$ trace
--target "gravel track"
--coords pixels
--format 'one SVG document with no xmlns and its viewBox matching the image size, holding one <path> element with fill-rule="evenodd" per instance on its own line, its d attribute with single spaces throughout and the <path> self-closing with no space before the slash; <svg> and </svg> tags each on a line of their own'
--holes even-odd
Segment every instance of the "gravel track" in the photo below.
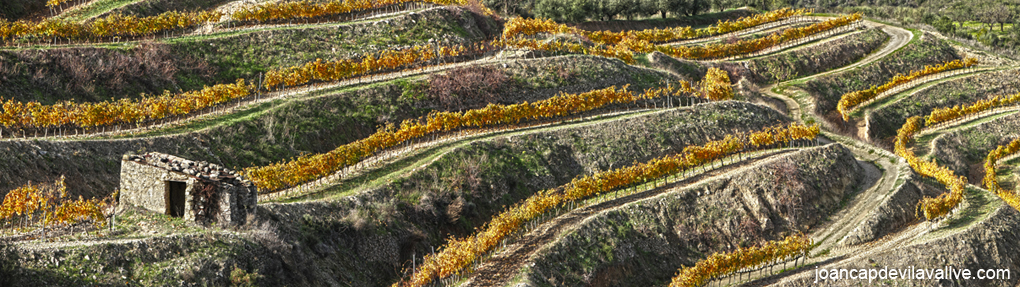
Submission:
<svg viewBox="0 0 1020 287">
<path fill-rule="evenodd" d="M 664 193 L 681 189 L 724 176 L 736 172 L 740 172 L 753 167 L 758 163 L 784 155 L 794 150 L 785 150 L 770 153 L 745 160 L 703 173 L 647 191 L 637 193 L 585 207 L 575 209 L 552 219 L 527 233 L 520 239 L 513 243 L 507 245 L 504 251 L 495 255 L 489 260 L 483 263 L 462 286 L 504 286 L 509 283 L 523 266 L 529 261 L 533 254 L 545 246 L 554 242 L 564 233 L 573 230 L 586 219 L 604 211 L 619 207 L 644 199 L 650 198 Z"/>
</svg>

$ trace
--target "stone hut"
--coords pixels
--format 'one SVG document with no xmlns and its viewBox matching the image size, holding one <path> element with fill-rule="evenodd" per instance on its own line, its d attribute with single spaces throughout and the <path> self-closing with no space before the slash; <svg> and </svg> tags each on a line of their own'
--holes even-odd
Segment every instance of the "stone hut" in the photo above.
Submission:
<svg viewBox="0 0 1020 287">
<path fill-rule="evenodd" d="M 123 155 L 120 182 L 120 202 L 126 203 L 175 217 L 182 217 L 186 220 L 204 223 L 227 223 L 239 225 L 245 223 L 248 214 L 253 214 L 257 203 L 257 191 L 254 185 L 233 171 L 210 163 L 193 161 L 170 155 L 152 152 L 142 155 Z"/>
</svg>

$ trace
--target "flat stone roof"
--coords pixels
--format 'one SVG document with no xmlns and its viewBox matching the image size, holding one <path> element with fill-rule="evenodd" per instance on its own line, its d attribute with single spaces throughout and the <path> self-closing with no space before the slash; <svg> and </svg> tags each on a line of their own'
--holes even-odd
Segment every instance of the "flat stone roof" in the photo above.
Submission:
<svg viewBox="0 0 1020 287">
<path fill-rule="evenodd" d="M 194 161 L 171 155 L 155 152 L 151 152 L 141 155 L 125 155 L 123 160 L 136 162 L 170 171 L 185 174 L 206 181 L 222 182 L 233 185 L 242 186 L 252 186 L 251 182 L 244 179 L 236 172 L 218 165 L 202 161 Z"/>
</svg>

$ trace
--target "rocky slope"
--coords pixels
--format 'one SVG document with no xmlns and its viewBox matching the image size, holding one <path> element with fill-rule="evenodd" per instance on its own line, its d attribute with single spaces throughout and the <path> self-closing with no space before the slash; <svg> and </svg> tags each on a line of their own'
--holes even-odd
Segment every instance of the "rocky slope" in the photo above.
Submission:
<svg viewBox="0 0 1020 287">
<path fill-rule="evenodd" d="M 836 144 L 808 149 L 779 157 L 703 183 L 607 211 L 586 220 L 574 230 L 532 258 L 534 262 L 522 275 L 526 282 L 539 286 L 576 286 L 585 285 L 608 286 L 653 286 L 666 284 L 679 268 L 691 265 L 711 253 L 733 250 L 739 246 L 749 246 L 768 240 L 774 240 L 793 233 L 805 231 L 818 224 L 839 206 L 844 197 L 857 192 L 863 171 L 848 149 Z"/>
</svg>

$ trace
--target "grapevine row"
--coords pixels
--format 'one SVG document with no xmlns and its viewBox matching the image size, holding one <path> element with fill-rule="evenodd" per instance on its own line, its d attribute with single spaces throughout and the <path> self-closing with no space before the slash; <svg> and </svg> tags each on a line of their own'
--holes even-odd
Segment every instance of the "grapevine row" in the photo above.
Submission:
<svg viewBox="0 0 1020 287">
<path fill-rule="evenodd" d="M 122 37 L 144 37 L 153 36 L 162 33 L 195 27 L 206 23 L 218 21 L 224 14 L 216 11 L 186 12 L 170 11 L 155 16 L 141 17 L 117 14 L 104 17 L 85 23 L 64 19 L 49 18 L 35 23 L 22 20 L 11 22 L 0 18 L 0 39 L 7 43 L 21 39 L 27 39 L 31 42 L 46 42 L 59 40 L 93 42 L 116 39 Z"/>
<path fill-rule="evenodd" d="M 294 186 L 333 174 L 342 169 L 351 166 L 380 151 L 429 135 L 454 132 L 465 129 L 512 125 L 517 125 L 523 122 L 558 118 L 581 113 L 616 104 L 627 104 L 650 99 L 698 92 L 702 97 L 712 100 L 728 99 L 732 94 L 728 75 L 723 71 L 714 69 L 704 77 L 701 90 L 682 80 L 678 86 L 650 89 L 641 94 L 635 94 L 627 90 L 626 86 L 621 89 L 611 87 L 578 94 L 561 94 L 545 100 L 508 105 L 490 104 L 483 108 L 459 112 L 434 112 L 420 119 L 404 121 L 398 126 L 391 124 L 381 128 L 375 133 L 366 138 L 341 146 L 327 153 L 302 156 L 289 161 L 264 166 L 250 167 L 243 170 L 243 174 L 264 192 L 271 192 Z"/>
<path fill-rule="evenodd" d="M 599 44 L 610 45 L 616 45 L 624 39 L 629 38 L 656 43 L 713 36 L 746 29 L 755 26 L 809 13 L 806 9 L 784 9 L 776 10 L 741 18 L 734 21 L 720 21 L 714 26 L 698 29 L 694 29 L 688 26 L 662 29 L 650 29 L 635 31 L 612 32 L 608 31 L 587 31 L 557 23 L 551 20 L 529 19 L 517 17 L 513 18 L 505 25 L 502 37 L 506 39 L 518 38 L 522 36 L 529 36 L 539 33 L 565 33 L 581 35 Z"/>
<path fill-rule="evenodd" d="M 884 84 L 880 86 L 872 86 L 865 90 L 860 90 L 847 93 L 842 96 L 837 105 L 837 110 L 842 116 L 844 121 L 848 120 L 851 113 L 859 106 L 866 102 L 876 99 L 877 96 L 895 87 L 922 77 L 946 71 L 970 67 L 977 64 L 977 60 L 973 58 L 967 58 L 963 60 L 955 60 L 936 65 L 926 65 L 922 69 L 913 71 L 907 75 L 897 74 Z"/>
<path fill-rule="evenodd" d="M 819 130 L 817 125 L 810 127 L 792 123 L 787 127 L 779 126 L 748 134 L 728 135 L 722 140 L 712 141 L 700 146 L 694 145 L 686 147 L 681 153 L 656 158 L 647 162 L 576 178 L 569 183 L 554 189 L 540 191 L 534 195 L 500 213 L 473 235 L 464 239 L 450 238 L 442 249 L 435 253 L 424 257 L 423 262 L 407 281 L 394 284 L 394 286 L 424 286 L 438 279 L 460 273 L 466 267 L 496 246 L 500 241 L 520 228 L 522 224 L 539 216 L 554 207 L 595 195 L 651 181 L 665 176 L 677 174 L 683 171 L 739 152 L 766 148 L 775 144 L 815 138 Z"/>
<path fill-rule="evenodd" d="M 138 100 L 124 99 L 91 103 L 61 102 L 48 106 L 37 102 L 23 102 L 0 98 L 2 105 L 0 112 L 0 137 L 4 137 L 4 128 L 13 131 L 7 135 L 21 131 L 23 137 L 26 130 L 44 131 L 47 136 L 50 129 L 79 129 L 149 123 L 190 114 L 204 109 L 250 97 L 262 89 L 255 84 L 239 79 L 235 84 L 219 84 L 196 91 L 177 93 L 166 91 L 160 95 L 144 95 Z M 473 54 L 481 53 L 485 47 L 439 47 L 428 45 L 393 51 L 385 51 L 376 56 L 368 55 L 364 59 L 342 60 L 331 62 L 317 61 L 302 65 L 268 72 L 265 78 L 264 90 L 276 89 L 283 85 L 292 86 L 302 85 L 315 81 L 330 81 L 353 78 L 380 71 L 390 71 L 413 68 L 444 57 L 457 57 L 466 52 Z"/>
<path fill-rule="evenodd" d="M 618 58 L 629 63 L 633 63 L 633 52 L 648 53 L 658 51 L 674 57 L 692 59 L 719 59 L 756 52 L 788 42 L 804 38 L 822 32 L 849 25 L 858 21 L 863 17 L 860 13 L 858 13 L 802 27 L 792 28 L 762 38 L 747 40 L 743 40 L 730 44 L 724 43 L 690 47 L 682 46 L 655 45 L 648 41 L 624 36 L 616 45 L 601 45 L 593 47 L 586 47 L 582 44 L 566 43 L 543 43 L 537 40 L 516 36 L 509 38 L 502 38 L 493 43 L 498 46 L 539 50 L 577 53 Z"/>
<path fill-rule="evenodd" d="M 31 42 L 48 42 L 60 40 L 88 42 L 97 42 L 149 36 L 192 28 L 208 23 L 218 22 L 227 14 L 214 10 L 193 12 L 169 11 L 154 16 L 140 17 L 130 15 L 114 14 L 86 22 L 77 22 L 72 20 L 51 18 L 38 22 L 32 22 L 21 20 L 12 22 L 0 18 L 0 40 L 6 43 L 24 38 Z M 408 3 L 428 3 L 442 5 L 464 5 L 467 1 L 459 0 L 356 0 L 352 1 L 334 1 L 323 3 L 314 3 L 306 1 L 294 2 L 277 2 L 264 4 L 251 8 L 241 9 L 229 15 L 231 19 L 241 22 L 257 22 L 306 19 L 364 11 Z M 57 5 L 68 0 L 49 0 Z M 492 12 L 483 6 L 483 10 Z"/>
<path fill-rule="evenodd" d="M 503 47 L 520 49 L 521 48 L 538 51 L 562 52 L 598 56 L 613 58 L 617 58 L 627 63 L 634 63 L 633 52 L 625 47 L 616 45 L 612 46 L 595 46 L 589 47 L 582 44 L 557 41 L 540 41 L 535 39 L 519 38 L 504 39 L 493 40 L 493 45 Z"/>
<path fill-rule="evenodd" d="M 221 84 L 195 91 L 174 94 L 166 90 L 162 95 L 154 96 L 143 95 L 142 99 L 137 100 L 125 99 L 92 103 L 77 103 L 68 101 L 50 105 L 43 105 L 37 102 L 24 103 L 10 99 L 3 101 L 3 109 L 0 113 L 0 136 L 3 137 L 3 128 L 24 132 L 28 129 L 45 129 L 62 128 L 66 129 L 89 128 L 127 124 L 139 124 L 143 122 L 190 114 L 188 113 L 251 95 L 255 87 L 240 78 L 235 84 Z"/>
<path fill-rule="evenodd" d="M 4 110 L 0 115 L 0 126 L 21 131 L 23 136 L 26 129 L 43 130 L 46 135 L 52 127 L 63 130 L 129 124 L 137 124 L 183 115 L 208 107 L 246 97 L 256 88 L 240 79 L 236 84 L 223 84 L 188 93 L 174 94 L 167 92 L 160 96 L 146 97 L 140 101 L 122 100 L 114 102 L 89 103 L 81 104 L 70 102 L 64 102 L 53 105 L 42 105 L 34 102 L 24 103 L 8 100 L 4 102 Z M 267 74 L 265 85 L 267 89 L 274 88 L 286 85 L 290 86 L 304 84 L 314 80 L 326 81 L 352 77 L 379 70 L 390 70 L 409 66 L 418 61 L 426 61 L 434 59 L 438 56 L 455 56 L 465 51 L 463 47 L 454 48 L 440 47 L 436 52 L 430 45 L 399 51 L 385 51 L 377 58 L 370 56 L 362 60 L 344 60 L 327 63 L 318 61 L 301 66 L 271 71 Z M 601 52 L 597 50 L 588 53 L 623 58 L 632 62 L 629 52 L 615 49 Z M 0 138 L 3 132 L 0 128 Z"/>
<path fill-rule="evenodd" d="M 934 160 L 924 161 L 917 157 L 912 148 L 907 146 L 914 136 L 922 127 L 922 119 L 919 115 L 908 119 L 904 125 L 897 131 L 894 147 L 895 154 L 906 159 L 911 168 L 924 177 L 933 178 L 948 188 L 949 192 L 941 194 L 936 198 L 924 197 L 919 203 L 917 212 L 922 213 L 927 220 L 931 220 L 945 216 L 962 201 L 966 180 L 963 176 L 957 176 L 948 168 L 938 165 Z"/>
<path fill-rule="evenodd" d="M 852 24 L 862 19 L 864 15 L 856 13 L 802 27 L 791 28 L 758 39 L 742 40 L 732 44 L 720 43 L 703 46 L 668 46 L 662 45 L 654 46 L 645 41 L 620 42 L 632 50 L 643 53 L 658 51 L 677 58 L 694 59 L 719 59 L 756 52 L 787 42 L 804 38 L 819 33 Z"/>
<path fill-rule="evenodd" d="M 1020 211 L 1020 195 L 1017 190 L 1010 191 L 1002 189 L 996 177 L 996 168 L 1000 159 L 1016 155 L 1020 150 L 1020 139 L 1016 139 L 1005 145 L 999 146 L 995 149 L 989 152 L 984 163 L 985 172 L 985 176 L 983 180 L 984 185 L 988 188 L 988 190 L 1002 198 L 1005 202 L 1014 208 Z"/>
<path fill-rule="evenodd" d="M 65 178 L 62 176 L 50 186 L 45 186 L 29 183 L 8 192 L 0 206 L 0 220 L 8 221 L 14 219 L 21 222 L 22 227 L 27 222 L 37 220 L 41 222 L 44 228 L 70 224 L 91 219 L 97 227 L 103 226 L 105 216 L 103 211 L 111 206 L 111 199 L 116 197 L 115 195 L 103 201 L 96 199 L 85 200 L 80 197 L 76 200 L 68 200 L 66 191 Z"/>
<path fill-rule="evenodd" d="M 941 217 L 947 214 L 962 201 L 966 180 L 963 176 L 957 176 L 950 170 L 931 161 L 921 161 L 907 145 L 916 133 L 921 130 L 922 125 L 929 127 L 959 119 L 991 109 L 1014 104 L 1020 101 L 1020 93 L 1009 96 L 995 96 L 990 99 L 978 101 L 972 104 L 964 106 L 957 105 L 952 108 L 936 108 L 926 117 L 916 116 L 909 118 L 903 126 L 897 132 L 894 148 L 896 154 L 906 159 L 912 168 L 924 177 L 934 178 L 949 189 L 949 193 L 944 193 L 935 198 L 925 197 L 919 204 L 919 212 L 923 212 L 925 218 L 929 220 Z"/>
<path fill-rule="evenodd" d="M 720 34 L 713 36 L 672 41 L 662 44 L 669 45 L 702 45 L 731 38 L 739 38 L 750 35 L 761 34 L 768 31 L 780 30 L 784 29 L 788 26 L 793 26 L 801 24 L 807 24 L 820 22 L 821 21 L 810 17 L 791 17 L 780 20 L 759 25 L 745 29 L 731 32 L 724 34 Z"/>
<path fill-rule="evenodd" d="M 979 100 L 969 105 L 957 105 L 951 108 L 935 108 L 929 115 L 925 117 L 925 124 L 930 127 L 938 124 L 952 121 L 993 109 L 1012 105 L 1020 103 L 1020 93 L 1010 95 L 997 95 L 989 99 L 983 100 Z"/>
<path fill-rule="evenodd" d="M 811 247 L 813 241 L 808 237 L 801 234 L 789 236 L 780 241 L 770 241 L 759 247 L 742 247 L 730 253 L 715 253 L 707 258 L 698 262 L 693 266 L 680 269 L 669 285 L 670 287 L 693 286 L 702 286 L 714 278 L 716 278 L 737 272 L 742 269 L 758 267 L 774 262 L 784 260 L 805 254 Z"/>
<path fill-rule="evenodd" d="M 653 29 L 638 31 L 626 31 L 626 35 L 618 36 L 611 32 L 607 31 L 601 31 L 593 32 L 591 36 L 595 38 L 605 39 L 607 40 L 612 39 L 632 37 L 636 39 L 657 43 L 662 43 L 679 40 L 683 40 L 714 36 L 743 30 L 760 25 L 793 17 L 805 15 L 811 13 L 808 9 L 795 9 L 783 8 L 747 17 L 743 17 L 734 21 L 720 21 L 714 26 L 693 30 L 689 27 L 685 27 L 661 30 L 659 29 Z"/>
<path fill-rule="evenodd" d="M 463 46 L 450 47 L 426 45 L 427 46 L 415 46 L 407 49 L 383 51 L 377 56 L 370 55 L 362 59 L 345 59 L 329 62 L 324 62 L 320 59 L 299 66 L 295 66 L 277 70 L 273 70 L 266 73 L 263 87 L 267 90 L 271 90 L 285 86 L 295 86 L 302 85 L 315 81 L 333 81 L 355 77 L 379 71 L 390 71 L 400 69 L 446 57 L 458 57 L 469 49 Z M 472 48 L 472 52 L 481 51 L 482 47 L 476 46 Z"/>
<path fill-rule="evenodd" d="M 345 14 L 396 5 L 411 3 L 426 3 L 440 5 L 466 5 L 469 1 L 461 0 L 355 0 L 334 1 L 319 3 L 306 1 L 290 2 L 275 2 L 262 4 L 252 8 L 245 8 L 230 14 L 233 20 L 244 22 L 259 22 L 300 19 L 312 19 L 321 17 Z M 491 13 L 487 8 L 483 8 L 487 13 Z"/>
<path fill-rule="evenodd" d="M 416 149 L 426 146 L 475 134 L 508 129 L 518 129 L 548 124 L 559 121 L 566 120 L 573 117 L 591 115 L 593 112 L 580 112 L 572 116 L 535 120 L 512 125 L 502 125 L 490 128 L 481 128 L 451 132 L 441 132 L 432 135 L 431 139 L 427 141 L 420 139 L 412 139 L 400 145 L 399 150 Z M 680 82 L 680 90 L 691 90 L 697 93 L 686 97 L 677 95 L 677 101 L 692 104 L 699 102 L 728 99 L 733 90 L 728 83 L 728 77 L 723 70 L 715 69 L 709 69 L 706 77 L 709 81 L 702 81 L 699 88 L 688 89 L 685 82 Z M 340 168 L 337 172 L 308 182 L 267 193 L 260 194 L 259 201 L 293 196 L 322 185 L 328 185 L 331 181 L 341 179 L 354 170 Z M 366 157 L 355 164 L 363 167 L 396 156 L 404 152 L 393 150 L 384 154 L 378 152 L 370 158 Z M 674 101 L 670 94 L 663 100 L 662 107 L 672 107 Z M 658 103 L 653 99 L 646 99 L 644 108 L 648 109 L 650 103 L 656 108 Z M 611 107 L 617 109 L 626 107 L 626 105 L 616 104 Z M 687 97 L 685 101 L 680 100 Z M 698 101 L 694 99 L 703 99 Z"/>
</svg>

